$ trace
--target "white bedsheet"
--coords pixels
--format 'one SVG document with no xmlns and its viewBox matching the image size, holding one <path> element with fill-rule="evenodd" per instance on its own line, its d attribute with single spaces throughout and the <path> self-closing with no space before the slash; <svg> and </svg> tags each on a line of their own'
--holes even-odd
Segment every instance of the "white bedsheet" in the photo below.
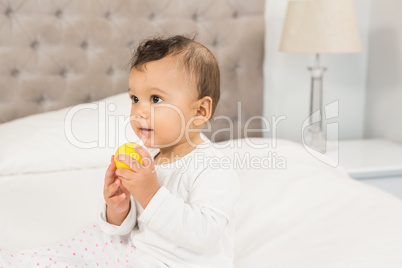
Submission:
<svg viewBox="0 0 402 268">
<path fill-rule="evenodd" d="M 278 140 L 277 148 L 259 149 L 252 149 L 244 141 L 239 148 L 223 148 L 234 162 L 235 154 L 263 157 L 270 151 L 286 159 L 286 169 L 252 169 L 236 167 L 241 179 L 242 198 L 238 211 L 236 238 L 236 267 L 354 267 L 383 267 L 390 268 L 402 267 L 402 201 L 392 195 L 373 187 L 354 180 L 347 176 L 342 168 L 333 168 L 310 156 L 302 146 L 285 140 Z M 42 245 L 69 237 L 82 228 L 95 220 L 96 208 L 102 198 L 104 168 L 100 168 L 32 174 L 20 174 L 0 177 L 0 248 L 13 250 Z M 253 139 L 254 142 L 267 143 L 269 139 Z"/>
<path fill-rule="evenodd" d="M 0 176 L 0 209 L 1 213 L 0 224 L 0 247 L 13 250 L 37 246 L 69 237 L 81 228 L 95 220 L 98 202 L 102 199 L 104 168 L 96 169 L 74 170 L 68 171 L 8 176 Z"/>
</svg>

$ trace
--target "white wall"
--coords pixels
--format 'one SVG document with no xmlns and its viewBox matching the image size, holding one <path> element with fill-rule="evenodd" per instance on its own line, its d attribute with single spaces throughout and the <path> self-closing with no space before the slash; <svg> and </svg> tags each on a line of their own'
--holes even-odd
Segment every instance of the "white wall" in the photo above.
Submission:
<svg viewBox="0 0 402 268">
<path fill-rule="evenodd" d="M 302 123 L 309 117 L 310 92 L 310 73 L 306 68 L 314 63 L 314 54 L 290 54 L 279 52 L 279 48 L 283 24 L 288 0 L 266 0 L 266 25 L 264 75 L 264 116 L 272 123 L 271 116 L 277 116 L 286 115 L 287 119 L 280 122 L 277 127 L 277 137 L 301 142 Z M 339 139 L 357 139 L 363 137 L 366 87 L 366 73 L 370 8 L 370 0 L 354 0 L 355 9 L 363 47 L 363 53 L 353 54 L 321 55 L 321 65 L 328 68 L 324 76 L 324 106 L 339 99 L 339 120 L 331 120 L 331 123 L 339 121 Z M 328 139 L 334 138 L 334 133 L 328 133 Z M 266 137 L 272 136 L 269 132 Z"/>
<path fill-rule="evenodd" d="M 402 142 L 402 19 L 401 15 L 402 7 L 402 1 L 398 0 L 372 0 L 372 12 L 370 22 L 371 26 L 370 35 L 370 47 L 369 56 L 367 92 L 365 138 L 386 138 Z"/>
</svg>

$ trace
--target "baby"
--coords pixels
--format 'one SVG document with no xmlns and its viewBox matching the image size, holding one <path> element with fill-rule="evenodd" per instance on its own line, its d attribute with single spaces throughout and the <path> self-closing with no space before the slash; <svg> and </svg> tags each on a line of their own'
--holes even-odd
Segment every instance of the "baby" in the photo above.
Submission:
<svg viewBox="0 0 402 268">
<path fill-rule="evenodd" d="M 129 242 L 134 252 L 130 262 L 130 267 L 214 267 L 221 268 L 234 266 L 234 211 L 239 198 L 239 179 L 233 170 L 208 164 L 213 159 L 217 160 L 225 156 L 216 149 L 210 141 L 201 137 L 200 132 L 214 113 L 220 94 L 220 78 L 218 65 L 215 58 L 207 48 L 195 41 L 182 36 L 176 36 L 166 39 L 157 38 L 145 41 L 138 47 L 131 61 L 129 79 L 129 95 L 132 102 L 130 121 L 132 129 L 145 146 L 135 148 L 142 157 L 142 164 L 133 158 L 117 154 L 116 159 L 130 166 L 132 170 L 116 168 L 113 158 L 106 172 L 104 190 L 105 205 L 101 207 L 99 215 L 99 225 L 103 232 L 109 235 L 129 236 Z"/>
</svg>

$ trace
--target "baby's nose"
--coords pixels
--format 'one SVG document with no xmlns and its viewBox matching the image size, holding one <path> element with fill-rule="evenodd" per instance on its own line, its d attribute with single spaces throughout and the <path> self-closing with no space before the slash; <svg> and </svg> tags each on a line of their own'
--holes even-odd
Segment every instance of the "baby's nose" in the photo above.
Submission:
<svg viewBox="0 0 402 268">
<path fill-rule="evenodd" d="M 133 115 L 137 118 L 145 118 L 142 116 L 137 114 Z"/>
<path fill-rule="evenodd" d="M 150 112 L 150 108 L 143 105 L 139 108 L 138 108 L 133 111 L 135 113 L 133 113 L 136 118 L 139 119 L 143 118 L 144 119 L 148 119 Z"/>
</svg>

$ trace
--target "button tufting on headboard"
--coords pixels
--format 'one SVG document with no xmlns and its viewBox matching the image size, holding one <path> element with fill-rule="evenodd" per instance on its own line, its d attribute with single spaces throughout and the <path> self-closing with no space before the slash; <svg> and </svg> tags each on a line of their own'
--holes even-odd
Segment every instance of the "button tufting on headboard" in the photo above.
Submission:
<svg viewBox="0 0 402 268">
<path fill-rule="evenodd" d="M 59 75 L 64 78 L 66 78 L 68 74 L 68 70 L 66 68 L 62 68 L 59 72 Z"/>
<path fill-rule="evenodd" d="M 37 50 L 39 47 L 39 42 L 36 40 L 32 42 L 30 46 L 33 50 Z"/>
<path fill-rule="evenodd" d="M 234 11 L 232 15 L 233 18 L 236 19 L 238 18 L 238 11 Z"/>
<path fill-rule="evenodd" d="M 113 75 L 114 73 L 114 68 L 111 66 L 107 69 L 106 74 L 109 75 Z"/>
<path fill-rule="evenodd" d="M 63 11 L 59 9 L 55 12 L 55 16 L 58 18 L 62 18 L 63 16 Z"/>
<path fill-rule="evenodd" d="M 46 99 L 46 94 L 44 93 L 40 95 L 39 96 L 36 100 L 36 101 L 39 105 L 43 105 L 45 102 L 47 98 Z"/>
<path fill-rule="evenodd" d="M 135 47 L 135 42 L 132 40 L 128 42 L 127 45 L 127 46 L 130 50 L 133 49 L 134 45 Z"/>
<path fill-rule="evenodd" d="M 237 62 L 233 68 L 233 72 L 239 72 L 241 70 L 241 66 L 239 62 Z"/>
<path fill-rule="evenodd" d="M 0 123 L 39 112 L 45 112 L 84 102 L 91 102 L 122 92 L 127 92 L 128 84 L 128 75 L 127 64 L 135 47 L 145 38 L 153 36 L 183 34 L 193 37 L 206 46 L 213 52 L 219 63 L 221 75 L 221 97 L 214 116 L 227 115 L 233 120 L 233 128 L 239 126 L 242 131 L 248 118 L 254 115 L 262 115 L 263 105 L 263 91 L 262 66 L 264 51 L 264 0 L 236 1 L 238 0 L 210 1 L 121 0 L 51 1 L 21 0 L 22 1 L 0 0 Z M 227 120 L 215 120 L 211 118 L 211 133 L 205 133 L 209 138 L 214 130 L 231 127 Z M 229 132 L 217 134 L 216 140 L 223 140 L 229 138 Z M 262 128 L 255 119 L 248 128 Z M 20 105 L 20 100 L 15 96 L 24 96 L 25 105 Z M 232 138 L 245 136 L 236 130 Z M 238 100 L 242 103 L 241 111 L 238 111 Z M 254 135 L 261 136 L 261 132 Z"/>
<path fill-rule="evenodd" d="M 217 47 L 218 45 L 218 41 L 216 36 L 213 40 L 212 45 L 213 47 Z"/>
<path fill-rule="evenodd" d="M 91 95 L 89 95 L 81 102 L 86 103 L 88 103 L 92 101 L 93 99 Z"/>
<path fill-rule="evenodd" d="M 149 20 L 155 20 L 155 14 L 154 13 L 150 13 L 148 17 Z"/>
<path fill-rule="evenodd" d="M 82 49 L 87 50 L 88 48 L 88 42 L 87 41 L 83 41 L 80 46 Z"/>
<path fill-rule="evenodd" d="M 111 12 L 109 11 L 108 11 L 104 14 L 104 18 L 108 20 L 110 20 L 112 15 L 111 16 Z"/>
<path fill-rule="evenodd" d="M 20 75 L 20 71 L 17 69 L 15 68 L 11 70 L 11 76 L 16 77 L 18 77 Z"/>
<path fill-rule="evenodd" d="M 4 14 L 6 15 L 4 16 L 10 17 L 11 17 L 11 16 L 13 12 L 13 10 L 9 7 L 8 6 L 5 10 Z"/>
</svg>

